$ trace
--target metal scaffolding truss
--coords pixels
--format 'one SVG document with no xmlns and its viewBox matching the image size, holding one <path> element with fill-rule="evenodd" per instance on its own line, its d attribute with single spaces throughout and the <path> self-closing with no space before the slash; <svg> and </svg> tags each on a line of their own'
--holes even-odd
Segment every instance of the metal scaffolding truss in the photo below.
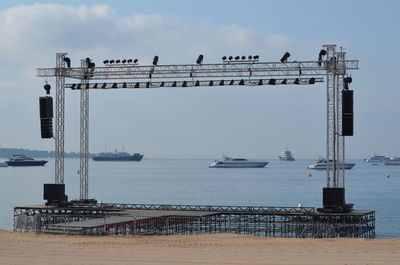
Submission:
<svg viewBox="0 0 400 265">
<path fill-rule="evenodd" d="M 305 238 L 332 238 L 336 237 L 375 238 L 375 211 L 354 211 L 350 213 L 340 213 L 336 214 L 315 212 L 313 208 L 279 207 L 231 206 L 166 205 L 112 205 L 108 204 L 100 206 L 59 208 L 43 207 L 14 207 L 14 231 L 19 231 L 68 234 L 107 235 L 119 234 L 126 235 L 182 235 L 216 233 L 232 233 L 268 237 Z"/>
<path fill-rule="evenodd" d="M 336 52 L 336 45 L 324 45 L 326 56 L 315 61 L 249 62 L 232 61 L 215 64 L 142 65 L 132 64 L 116 64 L 99 67 L 88 65 L 89 59 L 82 60 L 81 67 L 70 67 L 70 62 L 68 57 L 68 68 L 65 64 L 67 53 L 58 53 L 56 68 L 37 68 L 37 77 L 56 77 L 56 120 L 55 132 L 56 170 L 55 183 L 64 183 L 64 102 L 65 98 L 64 93 L 65 88 L 81 90 L 81 119 L 80 150 L 81 154 L 80 173 L 80 199 L 88 199 L 88 166 L 89 126 L 89 89 L 145 88 L 168 87 L 226 86 L 292 85 L 304 85 L 322 82 L 325 76 L 327 87 L 327 187 L 344 187 L 344 138 L 341 134 L 342 117 L 341 112 L 341 91 L 344 87 L 343 80 L 348 71 L 358 69 L 358 60 L 345 60 L 345 52 Z M 76 79 L 80 82 L 65 84 L 65 78 Z"/>
<path fill-rule="evenodd" d="M 196 64 L 143 66 L 135 65 L 121 65 L 102 67 L 96 67 L 93 69 L 85 69 L 80 67 L 66 68 L 64 73 L 64 77 L 78 79 L 80 80 L 88 77 L 92 80 L 129 79 L 160 79 L 171 78 L 175 79 L 184 78 L 188 79 L 224 77 L 229 78 L 241 77 L 244 78 L 248 77 L 253 78 L 261 77 L 308 76 L 325 76 L 327 68 L 334 69 L 335 65 L 328 61 L 301 61 L 297 62 L 261 62 L 247 63 L 235 62 L 215 64 Z M 358 60 L 342 60 L 339 65 L 344 69 L 351 70 L 358 70 Z M 39 68 L 37 71 L 37 77 L 48 77 L 55 76 L 55 68 Z"/>
</svg>

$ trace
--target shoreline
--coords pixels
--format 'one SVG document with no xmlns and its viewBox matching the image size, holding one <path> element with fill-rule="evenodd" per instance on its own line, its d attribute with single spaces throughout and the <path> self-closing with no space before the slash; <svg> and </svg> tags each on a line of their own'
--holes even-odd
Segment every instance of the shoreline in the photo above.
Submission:
<svg viewBox="0 0 400 265">
<path fill-rule="evenodd" d="M 365 265 L 398 264 L 400 260 L 400 239 L 355 239 L 349 238 L 315 239 L 278 238 L 258 237 L 225 233 L 219 234 L 186 235 L 178 236 L 86 236 L 27 233 L 0 230 L 0 264 L 7 264 L 147 264 L 287 264 L 299 264 L 303 265 L 316 264 L 361 264 Z"/>
</svg>

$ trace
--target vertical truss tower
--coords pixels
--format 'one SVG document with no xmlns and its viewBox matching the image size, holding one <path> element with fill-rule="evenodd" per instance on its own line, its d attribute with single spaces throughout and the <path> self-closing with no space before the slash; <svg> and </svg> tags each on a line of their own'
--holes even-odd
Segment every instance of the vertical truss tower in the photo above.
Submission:
<svg viewBox="0 0 400 265">
<path fill-rule="evenodd" d="M 55 180 L 55 184 L 64 184 L 64 129 L 65 113 L 64 109 L 65 103 L 65 62 L 64 60 L 67 54 L 68 53 L 56 53 L 56 70 L 55 68 L 56 85 L 55 123 Z"/>
</svg>

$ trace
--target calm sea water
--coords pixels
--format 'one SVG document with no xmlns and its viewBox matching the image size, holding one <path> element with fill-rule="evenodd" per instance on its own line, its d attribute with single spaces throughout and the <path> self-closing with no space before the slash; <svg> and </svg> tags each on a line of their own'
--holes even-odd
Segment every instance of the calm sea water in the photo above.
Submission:
<svg viewBox="0 0 400 265">
<path fill-rule="evenodd" d="M 313 160 L 300 160 L 288 162 L 271 159 L 266 168 L 242 169 L 216 169 L 207 167 L 214 159 L 145 159 L 141 162 L 89 162 L 89 197 L 105 202 L 126 203 L 185 204 L 220 205 L 290 206 L 296 206 L 301 202 L 303 206 L 320 207 L 322 203 L 322 189 L 326 184 L 326 171 L 313 171 L 306 168 Z M 381 238 L 400 238 L 400 166 L 371 165 L 360 160 L 348 160 L 357 164 L 353 169 L 346 171 L 346 202 L 355 203 L 354 209 L 376 210 L 376 235 Z M 45 167 L 14 167 L 0 168 L 0 229 L 12 230 L 13 218 L 13 207 L 18 206 L 43 204 L 43 183 L 54 183 L 54 160 L 50 160 Z M 70 199 L 79 199 L 79 159 L 65 159 L 65 176 L 66 192 Z M 391 178 L 385 178 L 388 173 Z M 307 173 L 313 174 L 310 178 Z"/>
</svg>

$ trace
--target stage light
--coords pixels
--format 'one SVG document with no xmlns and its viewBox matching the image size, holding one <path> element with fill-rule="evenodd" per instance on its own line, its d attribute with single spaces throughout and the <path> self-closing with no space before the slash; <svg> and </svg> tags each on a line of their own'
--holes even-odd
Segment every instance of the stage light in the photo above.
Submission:
<svg viewBox="0 0 400 265">
<path fill-rule="evenodd" d="M 253 56 L 254 61 L 255 60 L 258 60 L 259 59 L 259 55 L 257 55 Z"/>
<path fill-rule="evenodd" d="M 133 61 L 135 64 L 138 63 L 138 59 L 134 59 L 134 61 Z"/>
<path fill-rule="evenodd" d="M 114 60 L 110 60 L 109 63 L 112 64 L 114 63 Z"/>
<path fill-rule="evenodd" d="M 209 86 L 213 86 L 213 82 L 212 79 L 209 83 Z"/>
<path fill-rule="evenodd" d="M 197 80 L 195 84 L 195 86 L 200 86 L 200 82 Z"/>
<path fill-rule="evenodd" d="M 86 89 L 89 89 L 89 83 L 86 84 Z"/>
<path fill-rule="evenodd" d="M 140 83 L 138 82 L 137 82 L 134 87 L 137 88 L 141 87 L 140 86 Z"/>
<path fill-rule="evenodd" d="M 283 79 L 281 83 L 282 84 L 287 84 L 287 79 Z"/>
<path fill-rule="evenodd" d="M 109 60 L 104 60 L 103 62 L 104 64 L 108 64 L 109 62 Z"/>
<path fill-rule="evenodd" d="M 103 88 L 106 88 L 107 84 L 105 83 L 103 83 L 101 87 L 101 88 L 105 89 Z"/>
<path fill-rule="evenodd" d="M 221 80 L 219 83 L 220 86 L 223 86 L 224 84 L 224 80 Z"/>
<path fill-rule="evenodd" d="M 239 85 L 244 85 L 244 79 L 242 79 L 241 81 L 240 79 Z"/>
<path fill-rule="evenodd" d="M 124 64 L 127 62 L 126 58 L 125 60 L 124 58 L 121 62 Z"/>
<path fill-rule="evenodd" d="M 280 60 L 282 63 L 287 62 L 287 60 L 290 56 L 290 53 L 288 52 L 286 52 L 282 57 Z"/>
<path fill-rule="evenodd" d="M 270 85 L 275 85 L 276 84 L 276 80 L 274 79 L 270 79 L 268 83 Z"/>
<path fill-rule="evenodd" d="M 296 78 L 294 82 L 294 84 L 299 84 L 299 78 Z"/>
<path fill-rule="evenodd" d="M 127 88 L 127 83 L 125 81 L 122 85 L 122 88 Z"/>
<path fill-rule="evenodd" d="M 98 83 L 95 83 L 93 86 L 93 88 L 97 88 L 98 87 Z"/>
<path fill-rule="evenodd" d="M 149 88 L 150 86 L 150 82 L 148 82 L 150 81 L 146 82 L 146 88 Z"/>
<path fill-rule="evenodd" d="M 315 84 L 315 77 L 314 79 L 313 77 L 309 79 L 309 84 Z"/>
<path fill-rule="evenodd" d="M 345 86 L 344 89 L 348 90 L 349 89 L 349 85 L 352 81 L 352 78 L 350 77 L 346 77 L 345 79 L 344 77 L 344 82 Z"/>
<path fill-rule="evenodd" d="M 239 60 L 240 58 L 240 56 L 236 56 L 235 59 L 235 60 Z"/>
<path fill-rule="evenodd" d="M 114 83 L 112 86 L 112 88 L 117 88 L 117 83 Z"/>
<path fill-rule="evenodd" d="M 187 81 L 183 81 L 182 86 L 183 87 L 187 87 Z"/>
<path fill-rule="evenodd" d="M 200 54 L 197 59 L 196 62 L 197 64 L 201 64 L 203 61 L 204 56 L 201 54 Z"/>
<path fill-rule="evenodd" d="M 248 59 L 251 60 L 253 59 L 253 56 L 249 55 L 251 56 L 248 56 Z"/>
<path fill-rule="evenodd" d="M 115 61 L 117 64 L 121 62 L 119 59 Z"/>
<path fill-rule="evenodd" d="M 78 84 L 77 87 L 77 89 L 81 89 L 81 84 Z"/>
<path fill-rule="evenodd" d="M 158 56 L 154 56 L 152 64 L 155 66 L 159 63 L 158 62 L 159 57 Z"/>
<path fill-rule="evenodd" d="M 228 59 L 231 60 L 233 59 L 233 56 L 229 56 Z"/>
<path fill-rule="evenodd" d="M 172 85 L 172 87 L 176 87 L 177 86 L 177 82 L 175 80 Z"/>
<path fill-rule="evenodd" d="M 71 66 L 71 61 L 69 57 L 64 57 L 63 61 L 64 59 L 64 62 L 66 62 L 68 68 L 72 67 Z"/>
<path fill-rule="evenodd" d="M 160 85 L 160 87 L 164 87 L 165 83 L 163 82 L 161 82 Z"/>
<path fill-rule="evenodd" d="M 348 84 L 352 83 L 352 77 L 348 77 L 344 78 L 344 83 Z"/>
<path fill-rule="evenodd" d="M 76 84 L 72 84 L 71 86 L 71 90 L 72 88 L 73 90 L 76 88 Z"/>
<path fill-rule="evenodd" d="M 132 59 L 128 59 L 127 62 L 128 63 L 132 63 Z"/>
<path fill-rule="evenodd" d="M 86 60 L 87 69 L 88 68 L 94 68 L 95 67 L 95 63 L 91 62 L 91 59 L 89 58 L 84 59 Z"/>
<path fill-rule="evenodd" d="M 234 80 L 231 80 L 229 84 L 229 85 L 233 85 L 234 84 Z"/>
<path fill-rule="evenodd" d="M 246 56 L 242 56 L 241 59 L 244 60 L 246 59 Z"/>
<path fill-rule="evenodd" d="M 258 85 L 263 85 L 263 80 L 261 78 L 258 83 Z"/>
<path fill-rule="evenodd" d="M 225 56 L 223 56 L 222 59 L 224 61 L 228 58 Z"/>
</svg>

